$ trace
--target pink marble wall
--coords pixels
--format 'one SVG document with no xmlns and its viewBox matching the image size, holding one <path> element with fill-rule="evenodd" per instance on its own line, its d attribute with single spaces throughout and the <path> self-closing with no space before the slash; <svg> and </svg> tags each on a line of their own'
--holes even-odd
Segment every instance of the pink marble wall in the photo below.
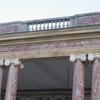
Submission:
<svg viewBox="0 0 100 100">
<path fill-rule="evenodd" d="M 80 16 L 75 18 L 75 25 L 77 26 L 90 25 L 96 24 L 100 24 L 100 15 L 89 15 L 87 16 Z"/>
<path fill-rule="evenodd" d="M 8 23 L 0 24 L 0 34 L 10 33 L 23 32 L 27 30 L 27 25 L 25 23 L 19 22 L 10 22 L 12 23 Z"/>
<path fill-rule="evenodd" d="M 0 27 L 0 33 L 7 33 L 12 32 L 10 33 L 14 32 L 18 32 L 20 29 L 19 25 L 8 25 Z"/>
</svg>

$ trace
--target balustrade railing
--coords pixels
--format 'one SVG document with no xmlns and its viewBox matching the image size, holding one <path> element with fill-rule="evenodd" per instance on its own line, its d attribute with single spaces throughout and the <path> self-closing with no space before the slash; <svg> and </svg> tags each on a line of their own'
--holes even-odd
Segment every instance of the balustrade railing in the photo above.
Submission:
<svg viewBox="0 0 100 100">
<path fill-rule="evenodd" d="M 4 23 L 0 24 L 0 34 L 13 33 L 29 32 L 34 31 L 39 31 L 59 29 L 64 29 L 73 27 L 77 27 L 91 25 L 100 25 L 100 12 L 96 12 L 98 13 L 90 13 L 77 15 L 68 17 L 66 17 L 53 18 L 38 20 L 24 21 L 12 22 L 8 23 Z"/>
<path fill-rule="evenodd" d="M 27 31 L 36 31 L 49 30 L 58 29 L 69 28 L 71 23 L 70 22 L 70 16 L 69 18 L 65 17 L 64 18 L 50 19 L 39 20 L 35 20 L 27 22 L 26 21 L 27 25 Z"/>
</svg>

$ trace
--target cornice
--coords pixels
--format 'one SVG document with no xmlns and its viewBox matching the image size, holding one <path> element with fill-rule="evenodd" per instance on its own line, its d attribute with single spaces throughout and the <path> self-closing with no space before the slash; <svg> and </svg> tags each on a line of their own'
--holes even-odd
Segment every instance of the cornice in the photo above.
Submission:
<svg viewBox="0 0 100 100">
<path fill-rule="evenodd" d="M 38 44 L 47 43 L 55 42 L 70 41 L 76 41 L 85 40 L 96 39 L 100 39 L 100 25 L 94 25 L 96 26 L 78 27 L 65 29 L 53 30 L 43 31 L 31 32 L 19 33 L 5 34 L 1 34 L 0 37 L 0 46 L 7 46 L 22 45 Z"/>
</svg>

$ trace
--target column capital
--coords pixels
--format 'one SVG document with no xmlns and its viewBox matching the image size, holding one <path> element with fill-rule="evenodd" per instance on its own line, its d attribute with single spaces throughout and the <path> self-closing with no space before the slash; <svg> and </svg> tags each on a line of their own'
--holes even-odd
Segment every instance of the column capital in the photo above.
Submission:
<svg viewBox="0 0 100 100">
<path fill-rule="evenodd" d="M 88 54 L 88 59 L 89 61 L 93 61 L 95 58 L 99 58 L 100 60 L 100 53 L 95 53 L 93 54 Z"/>
<path fill-rule="evenodd" d="M 76 59 L 80 59 L 82 61 L 86 61 L 86 54 L 78 54 L 74 55 L 70 55 L 70 60 L 71 62 L 75 62 Z"/>
<path fill-rule="evenodd" d="M 4 60 L 2 59 L 0 59 L 0 66 L 3 66 L 4 64 Z"/>
<path fill-rule="evenodd" d="M 21 61 L 17 58 L 15 59 L 5 59 L 4 65 L 7 66 L 9 66 L 12 62 L 14 65 L 18 65 L 21 64 Z"/>
</svg>

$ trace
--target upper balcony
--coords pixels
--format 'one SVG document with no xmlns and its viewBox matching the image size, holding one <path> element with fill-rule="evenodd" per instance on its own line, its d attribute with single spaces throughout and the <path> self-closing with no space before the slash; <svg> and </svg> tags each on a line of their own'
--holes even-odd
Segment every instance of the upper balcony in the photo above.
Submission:
<svg viewBox="0 0 100 100">
<path fill-rule="evenodd" d="M 63 29 L 77 27 L 87 26 L 94 25 L 99 25 L 100 23 L 100 12 L 96 13 L 92 13 L 82 14 L 66 17 L 51 18 L 45 19 L 36 20 L 24 21 L 19 21 L 15 22 L 3 23 L 0 24 L 0 34 L 13 33 L 29 32 L 35 31 L 39 31 L 52 30 Z"/>
</svg>

